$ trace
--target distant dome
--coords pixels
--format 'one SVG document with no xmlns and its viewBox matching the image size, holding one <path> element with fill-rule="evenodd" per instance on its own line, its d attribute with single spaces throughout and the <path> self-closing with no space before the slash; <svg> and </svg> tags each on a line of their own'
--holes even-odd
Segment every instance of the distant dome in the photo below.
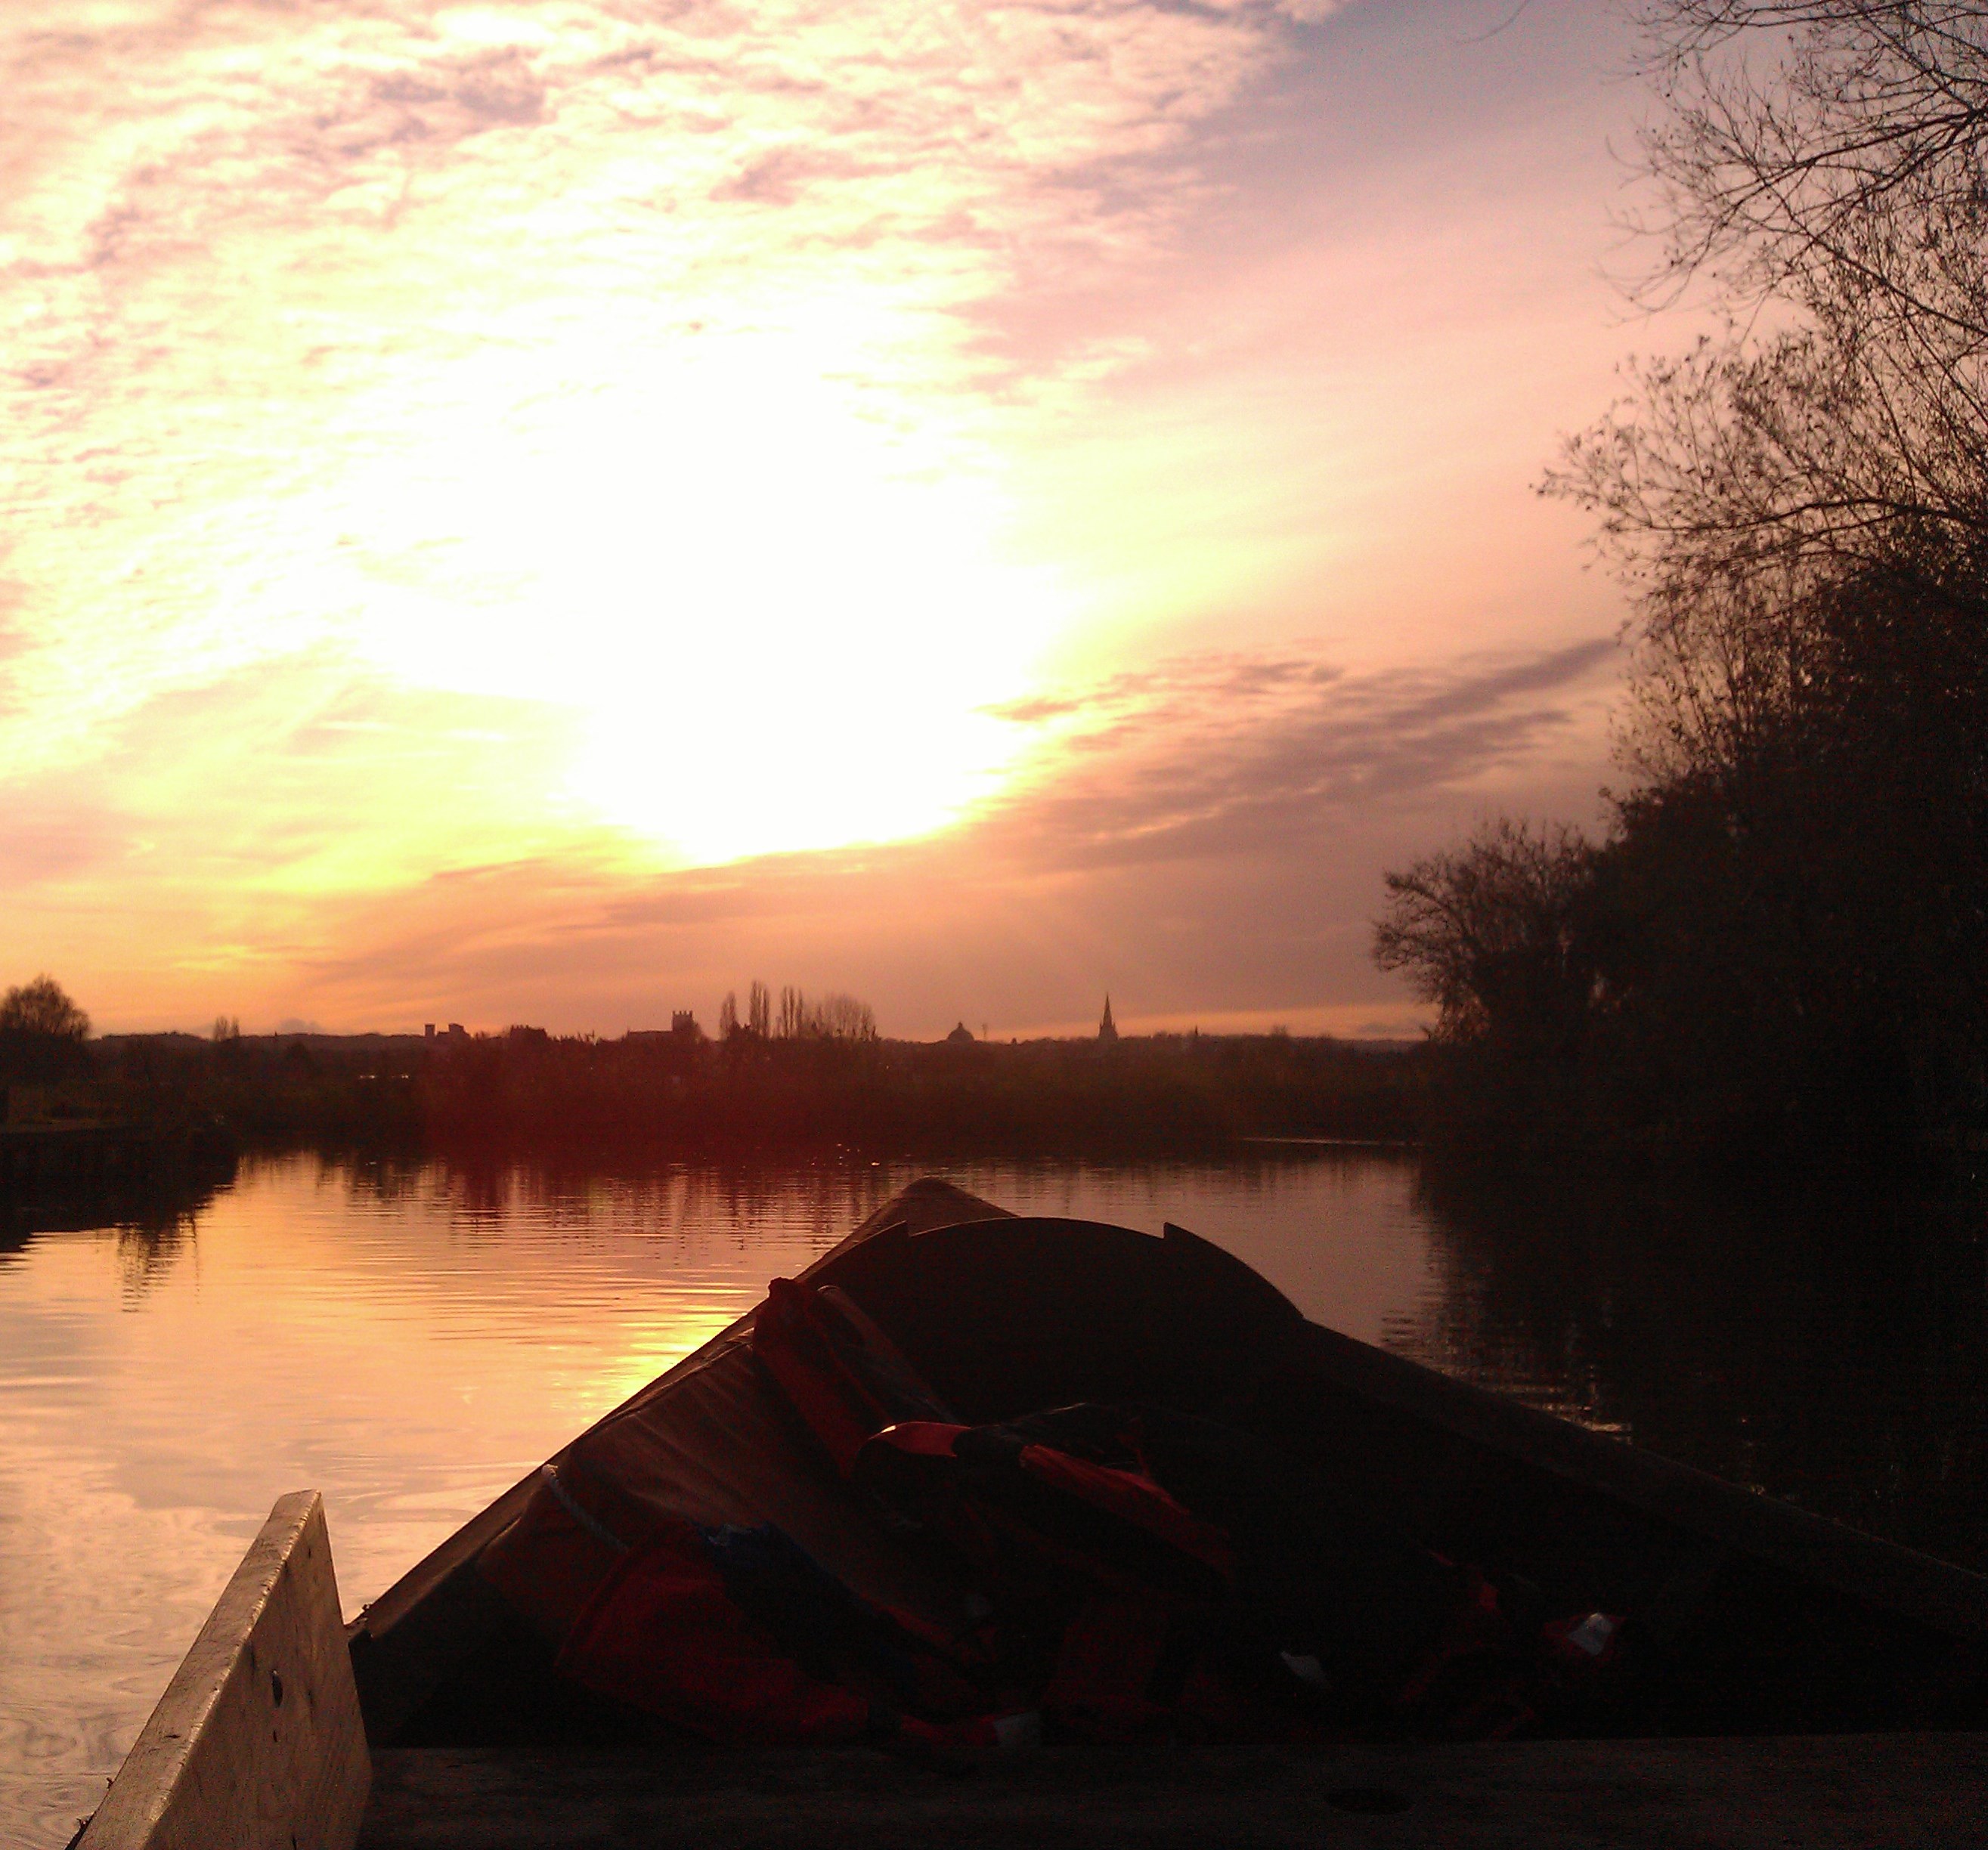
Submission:
<svg viewBox="0 0 1988 1850">
<path fill-rule="evenodd" d="M 975 1038 L 962 1021 L 945 1038 L 948 1044 L 972 1044 Z"/>
</svg>

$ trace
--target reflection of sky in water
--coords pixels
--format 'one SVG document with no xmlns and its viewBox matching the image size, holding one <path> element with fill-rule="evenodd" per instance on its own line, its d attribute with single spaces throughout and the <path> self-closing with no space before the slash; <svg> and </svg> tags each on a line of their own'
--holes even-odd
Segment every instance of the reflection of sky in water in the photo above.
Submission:
<svg viewBox="0 0 1988 1850">
<path fill-rule="evenodd" d="M 479 1186 L 438 1169 L 360 1172 L 298 1158 L 252 1170 L 176 1239 L 107 1231 L 39 1234 L 0 1262 L 0 1841 L 59 1846 L 94 1801 L 270 1504 L 289 1489 L 324 1491 L 343 1602 L 350 1612 L 565 1440 L 756 1302 L 770 1277 L 799 1270 L 910 1177 L 886 1168 L 537 1183 L 508 1177 Z M 1123 1171 L 989 1164 L 950 1172 L 968 1187 L 1016 1210 L 1106 1219 L 1155 1231 L 1170 1219 L 1236 1251 L 1316 1318 L 1371 1340 L 1414 1318 L 1429 1288 L 1425 1241 L 1405 1163 L 1366 1156 Z"/>
</svg>

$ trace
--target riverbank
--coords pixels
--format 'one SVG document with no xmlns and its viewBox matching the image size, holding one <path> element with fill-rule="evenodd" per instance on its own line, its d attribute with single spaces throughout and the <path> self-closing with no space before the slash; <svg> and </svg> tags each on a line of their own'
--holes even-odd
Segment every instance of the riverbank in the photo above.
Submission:
<svg viewBox="0 0 1988 1850">
<path fill-rule="evenodd" d="M 1219 1153 L 1249 1137 L 1290 1136 L 1395 1143 L 1418 1133 L 1422 1051 L 1290 1035 L 1128 1037 L 1120 1040 L 918 1042 L 738 1035 L 717 1042 L 695 1033 L 563 1037 L 516 1028 L 499 1035 L 230 1037 L 211 1042 L 188 1035 L 112 1036 L 90 1044 L 90 1075 L 74 1087 L 77 1108 L 140 1126 L 214 1126 L 245 1148 L 359 1147 L 516 1156 L 619 1153 L 689 1160 L 729 1153 L 844 1149 L 873 1155 L 1175 1156 Z"/>
</svg>

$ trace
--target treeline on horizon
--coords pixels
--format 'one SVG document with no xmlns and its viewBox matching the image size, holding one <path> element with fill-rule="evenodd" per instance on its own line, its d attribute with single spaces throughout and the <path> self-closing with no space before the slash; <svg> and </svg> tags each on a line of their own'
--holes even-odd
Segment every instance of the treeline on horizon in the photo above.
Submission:
<svg viewBox="0 0 1988 1850">
<path fill-rule="evenodd" d="M 1104 1044 L 1088 1039 L 923 1043 L 831 1034 L 767 1035 L 743 1030 L 715 1041 L 672 1035 L 610 1042 L 514 1034 L 447 1045 L 426 1065 L 420 1087 L 425 1134 L 440 1147 L 459 1149 L 487 1142 L 541 1148 L 800 1149 L 836 1146 L 882 1153 L 1163 1153 L 1215 1151 L 1246 1136 L 1314 1136 L 1393 1141 L 1415 1134 L 1413 1055 L 1292 1036 L 1155 1036 Z"/>
<path fill-rule="evenodd" d="M 1577 1149 L 1885 1166 L 1988 1143 L 1988 35 L 1974 7 L 1655 0 L 1641 9 L 1646 66 L 1663 100 L 1641 144 L 1664 243 L 1646 292 L 1653 301 L 1689 289 L 1726 312 L 1733 332 L 1677 359 L 1631 368 L 1629 397 L 1567 450 L 1543 487 L 1591 511 L 1632 593 L 1628 702 L 1618 725 L 1624 788 L 1607 793 L 1599 832 L 1506 816 L 1390 875 L 1374 952 L 1438 1008 L 1430 1134 L 1438 1143 L 1534 1151 Z"/>
<path fill-rule="evenodd" d="M 777 1014 L 769 991 L 756 984 L 746 1014 L 727 1011 L 728 1032 L 710 1040 L 686 1014 L 677 1030 L 607 1040 L 518 1026 L 497 1035 L 245 1036 L 226 1018 L 208 1038 L 165 1034 L 87 1038 L 87 1020 L 49 978 L 36 980 L 52 1027 L 11 1033 L 0 1002 L 0 1080 L 41 1112 L 110 1119 L 187 1138 L 219 1129 L 243 1147 L 388 1146 L 473 1157 L 533 1155 L 671 1159 L 840 1148 L 872 1154 L 1209 1154 L 1250 1136 L 1401 1141 L 1417 1130 L 1418 1051 L 1283 1035 L 924 1043 L 881 1039 L 868 1008 L 850 998 L 783 992 Z"/>
</svg>

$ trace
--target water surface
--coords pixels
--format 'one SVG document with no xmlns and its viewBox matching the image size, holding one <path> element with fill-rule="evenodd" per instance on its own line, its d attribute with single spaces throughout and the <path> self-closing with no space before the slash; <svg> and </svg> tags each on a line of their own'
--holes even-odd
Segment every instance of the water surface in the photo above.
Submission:
<svg viewBox="0 0 1988 1850">
<path fill-rule="evenodd" d="M 252 1166 L 215 1197 L 175 1214 L 29 1220 L 0 1235 L 0 1842 L 56 1850 L 91 1806 L 272 1503 L 299 1487 L 324 1493 L 342 1595 L 349 1614 L 564 1440 L 757 1302 L 769 1278 L 800 1270 L 923 1167 L 867 1164 L 615 1176 L 366 1165 L 299 1157 Z M 1982 1243 L 1970 1222 L 1899 1213 L 1876 1227 L 1649 1196 L 1608 1200 L 1536 1182 L 1428 1176 L 1401 1154 L 1291 1149 L 1225 1166 L 973 1165 L 945 1173 L 1015 1210 L 1090 1217 L 1154 1231 L 1172 1219 L 1237 1252 L 1316 1318 L 1762 1488 L 1972 1563 L 1988 1555 Z"/>
<path fill-rule="evenodd" d="M 148 1227 L 129 1224 L 20 1233 L 0 1251 L 0 1842 L 60 1846 L 92 1805 L 272 1501 L 299 1487 L 322 1490 L 348 1615 L 552 1450 L 758 1301 L 769 1277 L 798 1271 L 917 1172 L 882 1164 L 727 1173 L 686 1170 L 636 1178 L 357 1165 L 298 1157 L 252 1167 L 208 1204 Z M 951 1172 L 966 1186 L 1017 1210 L 1099 1217 L 1154 1231 L 1171 1218 L 1230 1245 L 1314 1313 L 1373 1339 L 1415 1312 L 1428 1281 L 1426 1244 L 1408 1168 L 1399 1163 L 1272 1157 L 1233 1169 L 979 1166 Z"/>
</svg>

